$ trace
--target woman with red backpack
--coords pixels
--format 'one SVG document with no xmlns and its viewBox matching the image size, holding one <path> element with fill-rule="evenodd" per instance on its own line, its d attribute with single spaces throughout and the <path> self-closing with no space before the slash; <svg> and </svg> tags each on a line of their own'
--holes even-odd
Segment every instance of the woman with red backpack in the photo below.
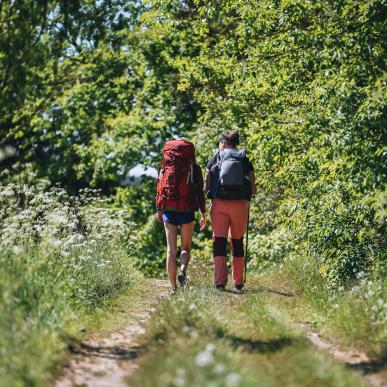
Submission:
<svg viewBox="0 0 387 387">
<path fill-rule="evenodd" d="M 243 288 L 244 254 L 243 237 L 247 229 L 249 202 L 256 194 L 255 176 L 253 166 L 246 155 L 246 151 L 236 149 L 239 144 L 239 134 L 235 131 L 223 133 L 218 142 L 218 152 L 216 156 L 209 160 L 206 171 L 205 188 L 208 196 L 212 201 L 210 213 L 213 232 L 213 250 L 215 269 L 215 284 L 217 289 L 224 290 L 228 279 L 228 274 L 226 253 L 228 236 L 231 235 L 232 265 L 232 274 L 234 285 L 232 292 L 241 293 Z"/>
<path fill-rule="evenodd" d="M 177 289 L 176 277 L 177 273 L 177 267 L 176 262 L 178 229 L 180 225 L 181 242 L 180 265 L 180 272 L 177 279 L 182 287 L 186 280 L 186 273 L 190 257 L 191 245 L 195 221 L 195 211 L 200 210 L 201 214 L 200 229 L 202 232 L 206 226 L 206 213 L 203 177 L 200 167 L 196 164 L 195 149 L 192 143 L 184 139 L 170 140 L 164 146 L 164 157 L 161 163 L 159 171 L 156 196 L 157 218 L 159 222 L 164 224 L 167 243 L 167 263 L 166 263 L 169 280 L 172 286 L 172 292 L 175 293 Z"/>
</svg>

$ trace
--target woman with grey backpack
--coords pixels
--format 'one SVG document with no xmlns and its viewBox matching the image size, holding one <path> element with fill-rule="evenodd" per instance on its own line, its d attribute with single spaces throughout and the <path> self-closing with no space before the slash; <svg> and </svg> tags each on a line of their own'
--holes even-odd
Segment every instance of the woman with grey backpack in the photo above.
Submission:
<svg viewBox="0 0 387 387">
<path fill-rule="evenodd" d="M 205 189 L 212 202 L 210 213 L 213 232 L 213 252 L 215 268 L 215 284 L 217 289 L 224 290 L 228 281 L 227 258 L 227 240 L 230 233 L 231 239 L 232 263 L 232 276 L 234 284 L 232 291 L 236 293 L 242 293 L 244 283 L 243 279 L 244 267 L 244 254 L 243 237 L 247 229 L 249 202 L 256 194 L 255 176 L 253 166 L 246 155 L 246 149 L 238 150 L 239 140 L 239 135 L 237 131 L 223 133 L 218 142 L 218 153 L 208 161 L 205 180 Z"/>
</svg>

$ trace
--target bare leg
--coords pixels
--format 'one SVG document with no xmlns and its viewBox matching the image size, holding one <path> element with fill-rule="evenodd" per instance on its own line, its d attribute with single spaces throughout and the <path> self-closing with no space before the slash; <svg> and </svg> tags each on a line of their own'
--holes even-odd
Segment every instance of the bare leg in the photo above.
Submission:
<svg viewBox="0 0 387 387">
<path fill-rule="evenodd" d="M 167 244 L 167 257 L 166 266 L 169 280 L 173 289 L 175 290 L 177 289 L 176 278 L 177 267 L 176 262 L 177 246 L 177 242 L 178 226 L 168 223 L 164 222 Z"/>
<path fill-rule="evenodd" d="M 194 228 L 195 222 L 190 222 L 192 223 L 183 224 L 181 227 L 181 247 L 180 262 L 181 266 L 180 269 L 184 274 L 187 269 L 190 258 L 190 255 L 192 239 Z"/>
</svg>

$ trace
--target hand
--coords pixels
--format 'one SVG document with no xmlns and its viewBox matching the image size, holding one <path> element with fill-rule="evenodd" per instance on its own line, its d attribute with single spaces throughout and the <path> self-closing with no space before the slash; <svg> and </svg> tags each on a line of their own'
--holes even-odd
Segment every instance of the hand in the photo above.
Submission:
<svg viewBox="0 0 387 387">
<path fill-rule="evenodd" d="M 163 213 L 163 211 L 157 211 L 156 217 L 158 222 L 163 224 L 164 222 L 162 217 Z"/>
<path fill-rule="evenodd" d="M 203 213 L 201 218 L 200 221 L 200 231 L 204 231 L 206 228 L 206 213 Z"/>
</svg>

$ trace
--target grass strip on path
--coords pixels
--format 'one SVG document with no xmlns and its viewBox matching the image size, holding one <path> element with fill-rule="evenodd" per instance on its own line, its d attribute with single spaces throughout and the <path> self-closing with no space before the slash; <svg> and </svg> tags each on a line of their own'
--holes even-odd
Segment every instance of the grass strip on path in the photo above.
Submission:
<svg viewBox="0 0 387 387">
<path fill-rule="evenodd" d="M 163 386 L 274 386 L 361 386 L 366 384 L 359 374 L 332 360 L 329 355 L 314 348 L 288 316 L 276 307 L 277 298 L 285 298 L 290 305 L 294 300 L 278 292 L 263 291 L 262 287 L 256 286 L 243 295 L 235 295 L 229 292 L 218 292 L 207 283 L 197 283 L 182 290 L 175 296 L 168 299 L 160 305 L 159 310 L 150 321 L 145 338 L 147 353 L 143 358 L 139 369 L 130 381 L 133 385 L 150 386 L 158 385 Z"/>
</svg>

